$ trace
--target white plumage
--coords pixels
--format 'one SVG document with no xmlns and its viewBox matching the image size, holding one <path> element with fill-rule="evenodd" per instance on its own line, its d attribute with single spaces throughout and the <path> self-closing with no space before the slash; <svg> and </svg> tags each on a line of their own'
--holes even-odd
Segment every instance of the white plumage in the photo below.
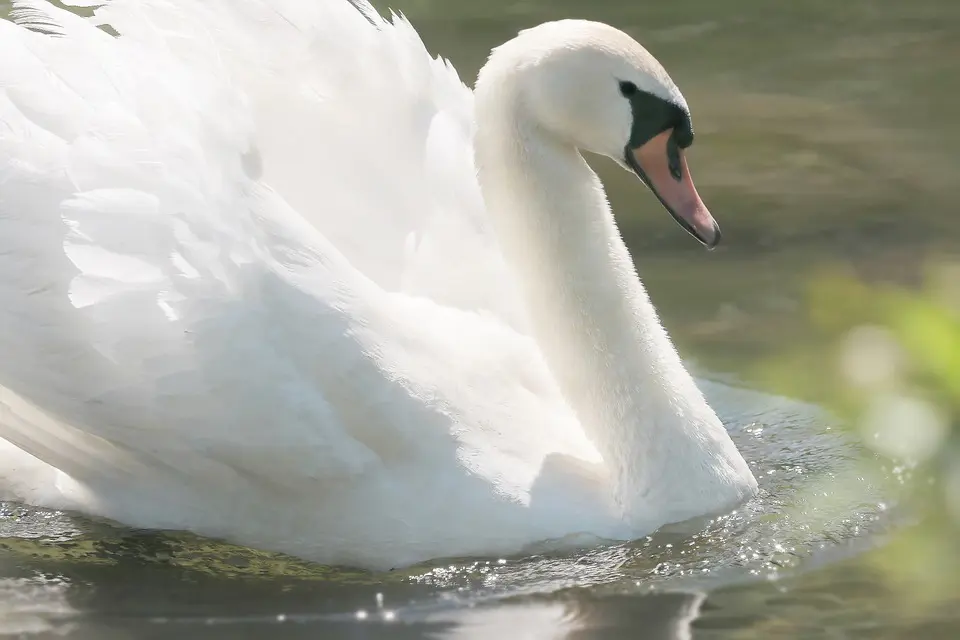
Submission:
<svg viewBox="0 0 960 640">
<path fill-rule="evenodd" d="M 566 282 L 607 277 L 608 256 L 589 256 L 579 244 L 550 277 L 536 261 L 558 249 L 522 235 L 518 206 L 535 183 L 479 185 L 500 170 L 474 166 L 474 98 L 447 62 L 430 58 L 412 27 L 400 16 L 386 22 L 362 0 L 112 0 L 87 20 L 37 0 L 17 0 L 11 22 L 0 21 L 0 307 L 0 486 L 9 498 L 108 517 L 136 526 L 183 529 L 332 563 L 388 568 L 439 556 L 513 553 L 533 542 L 584 533 L 613 539 L 641 535 L 666 523 L 732 505 L 755 490 L 753 477 L 678 359 L 634 273 L 622 264 L 611 284 L 628 303 L 624 310 L 585 298 L 570 326 L 590 330 L 583 318 L 624 313 L 641 329 L 612 337 L 615 320 L 598 322 L 606 344 L 576 339 L 560 354 L 542 316 L 566 306 L 532 304 Z M 526 33 L 493 56 L 485 97 L 495 101 L 520 58 L 510 48 L 544 49 L 567 41 L 621 48 L 642 80 L 680 96 L 658 64 L 635 53 L 612 29 L 588 23 L 554 23 Z M 613 224 L 597 181 L 575 175 L 598 200 L 557 205 L 594 207 L 603 229 Z"/>
</svg>

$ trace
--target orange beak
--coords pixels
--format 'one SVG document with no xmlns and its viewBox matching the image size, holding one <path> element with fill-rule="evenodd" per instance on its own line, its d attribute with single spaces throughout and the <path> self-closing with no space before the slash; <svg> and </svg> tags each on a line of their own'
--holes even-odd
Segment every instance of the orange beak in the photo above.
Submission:
<svg viewBox="0 0 960 640">
<path fill-rule="evenodd" d="M 683 150 L 679 148 L 673 138 L 673 129 L 667 129 L 651 139 L 638 148 L 626 150 L 626 162 L 654 193 L 668 211 L 681 226 L 708 248 L 712 249 L 719 243 L 721 236 L 719 227 L 700 197 L 695 187 L 685 159 Z"/>
</svg>

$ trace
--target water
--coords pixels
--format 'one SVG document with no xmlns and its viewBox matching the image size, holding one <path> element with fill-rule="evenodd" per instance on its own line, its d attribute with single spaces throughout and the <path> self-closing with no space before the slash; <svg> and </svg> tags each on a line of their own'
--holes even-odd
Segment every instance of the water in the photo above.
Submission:
<svg viewBox="0 0 960 640">
<path fill-rule="evenodd" d="M 391 6 L 408 14 L 431 49 L 452 59 L 465 79 L 472 79 L 490 47 L 543 20 L 574 16 L 605 20 L 635 34 L 667 66 L 691 103 L 698 139 L 690 158 L 700 191 L 725 231 L 725 245 L 710 255 L 697 247 L 628 175 L 604 162 L 596 162 L 647 286 L 684 355 L 703 373 L 705 389 L 761 483 L 761 495 L 735 512 L 693 527 L 696 532 L 668 531 L 631 543 L 568 554 L 512 558 L 454 559 L 381 575 L 323 567 L 184 535 L 125 530 L 74 516 L 10 504 L 0 508 L 0 634 L 102 638 L 340 637 L 351 638 L 583 638 L 956 637 L 960 627 L 956 607 L 911 617 L 895 607 L 897 594 L 878 579 L 875 560 L 903 524 L 879 478 L 863 475 L 858 450 L 819 407 L 741 388 L 765 384 L 755 365 L 779 349 L 812 335 L 800 299 L 808 274 L 823 264 L 842 263 L 873 279 L 912 282 L 930 256 L 955 254 L 958 222 L 951 207 L 959 137 L 949 66 L 960 54 L 956 31 L 960 6 L 950 0 L 803 2 L 677 0 L 671 3 L 618 0 L 396 0 Z"/>
</svg>

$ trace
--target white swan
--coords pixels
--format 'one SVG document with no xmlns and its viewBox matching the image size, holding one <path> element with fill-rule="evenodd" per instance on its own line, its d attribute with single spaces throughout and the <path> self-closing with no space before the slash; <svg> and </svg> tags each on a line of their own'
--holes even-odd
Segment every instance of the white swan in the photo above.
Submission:
<svg viewBox="0 0 960 640">
<path fill-rule="evenodd" d="M 540 540 L 636 538 L 666 524 L 729 508 L 755 492 L 754 477 L 673 349 L 635 272 L 599 182 L 578 150 L 604 154 L 636 170 L 684 227 L 709 246 L 720 233 L 695 191 L 682 152 L 693 139 L 687 103 L 661 66 L 636 41 L 610 26 L 565 20 L 530 29 L 494 51 L 471 94 L 446 62 L 429 58 L 412 27 L 400 16 L 386 22 L 363 0 L 111 0 L 87 20 L 37 0 L 16 0 L 12 23 L 0 21 L 0 232 L 0 471 L 5 497 L 107 517 L 138 527 L 184 529 L 324 562 L 384 568 L 445 556 L 515 553 Z"/>
</svg>

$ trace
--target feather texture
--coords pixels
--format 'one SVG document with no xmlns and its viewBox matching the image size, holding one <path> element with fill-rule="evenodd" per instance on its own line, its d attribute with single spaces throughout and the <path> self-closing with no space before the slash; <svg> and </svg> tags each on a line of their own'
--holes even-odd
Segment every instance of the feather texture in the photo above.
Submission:
<svg viewBox="0 0 960 640">
<path fill-rule="evenodd" d="M 372 554 L 363 542 L 325 557 L 316 540 L 345 539 L 378 521 L 371 515 L 331 518 L 355 496 L 345 486 L 381 486 L 396 465 L 425 469 L 415 484 L 445 482 L 460 500 L 495 486 L 504 507 L 529 498 L 528 457 L 545 454 L 536 430 L 559 419 L 571 429 L 551 432 L 550 450 L 588 451 L 528 339 L 511 329 L 523 324 L 500 254 L 486 229 L 471 156 L 472 96 L 446 62 L 429 58 L 413 28 L 400 16 L 386 22 L 364 2 L 185 2 L 116 0 L 87 20 L 39 1 L 18 1 L 13 23 L 0 21 L 0 57 L 19 63 L 0 67 L 0 379 L 3 388 L 0 436 L 18 448 L 8 452 L 7 491 L 20 499 L 92 512 L 145 526 L 184 528 L 296 552 L 321 559 L 364 564 L 423 556 L 423 549 L 387 545 Z M 503 391 L 506 406 L 517 375 L 545 381 L 546 397 L 531 394 L 525 402 L 532 413 L 547 405 L 528 432 L 503 450 L 482 435 L 500 405 L 470 416 L 468 408 Z M 479 360 L 496 365 L 483 373 L 488 382 L 506 376 L 484 392 L 451 372 L 439 377 L 432 372 Z M 368 505 L 399 525 L 430 514 L 396 511 L 389 496 L 362 490 Z M 469 462 L 489 455 L 507 461 L 480 471 L 493 477 L 471 479 Z M 452 463 L 459 451 L 464 463 L 427 473 L 439 446 Z M 115 39 L 97 27 L 104 23 L 123 34 Z"/>
</svg>

